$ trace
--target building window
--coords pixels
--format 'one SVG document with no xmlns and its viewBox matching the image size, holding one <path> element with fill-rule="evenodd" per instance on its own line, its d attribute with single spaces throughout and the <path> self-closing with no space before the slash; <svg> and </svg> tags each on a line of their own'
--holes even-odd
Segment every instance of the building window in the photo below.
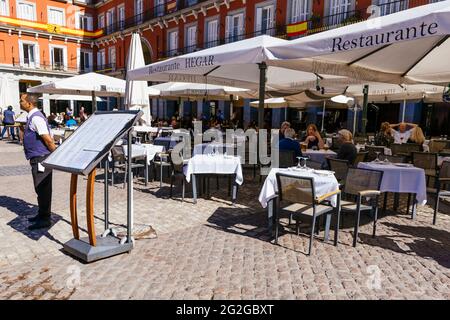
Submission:
<svg viewBox="0 0 450 320">
<path fill-rule="evenodd" d="M 19 40 L 20 64 L 23 67 L 31 68 L 35 68 L 39 67 L 39 47 L 37 43 L 20 41 Z"/>
<path fill-rule="evenodd" d="M 168 32 L 168 56 L 173 56 L 177 54 L 178 50 L 178 31 L 170 31 L 172 32 Z"/>
<path fill-rule="evenodd" d="M 36 16 L 35 3 L 28 2 L 20 0 L 17 3 L 18 6 L 17 11 L 17 17 L 21 19 L 36 21 Z"/>
<path fill-rule="evenodd" d="M 121 5 L 117 7 L 118 13 L 118 22 L 120 30 L 123 30 L 125 27 L 125 6 L 126 5 L 122 4 Z"/>
<path fill-rule="evenodd" d="M 105 65 L 105 49 L 102 49 L 97 52 L 97 70 L 103 70 Z"/>
<path fill-rule="evenodd" d="M 98 17 L 98 27 L 99 29 L 103 29 L 105 26 L 104 14 L 100 14 Z"/>
<path fill-rule="evenodd" d="M 306 21 L 309 19 L 311 12 L 311 0 L 291 0 L 289 3 L 289 23 L 295 23 L 299 22 Z"/>
<path fill-rule="evenodd" d="M 165 7 L 166 5 L 165 0 L 154 0 L 155 13 L 157 17 L 161 17 L 161 16 L 165 15 Z M 172 7 L 169 7 L 169 3 L 173 3 L 174 2 L 169 0 L 167 5 L 168 5 L 169 10 L 167 11 L 172 12 L 174 11 Z M 175 2 L 175 11 L 176 9 L 176 0 Z"/>
<path fill-rule="evenodd" d="M 226 42 L 233 42 L 244 39 L 244 13 L 239 13 L 235 14 L 226 16 Z"/>
<path fill-rule="evenodd" d="M 77 11 L 75 23 L 76 21 L 76 26 L 74 26 L 78 29 L 89 31 L 93 31 L 93 20 L 92 16 L 86 15 L 82 13 L 78 12 Z"/>
<path fill-rule="evenodd" d="M 377 4 L 380 10 L 380 15 L 382 16 L 394 13 L 400 11 L 408 9 L 409 5 L 408 6 L 408 1 L 390 0 L 377 0 Z"/>
<path fill-rule="evenodd" d="M 274 3 L 262 6 L 256 8 L 256 29 L 257 35 L 267 34 L 268 35 L 274 35 L 275 33 L 274 15 L 275 11 L 275 5 Z"/>
<path fill-rule="evenodd" d="M 9 7 L 8 0 L 0 0 L 0 15 L 3 16 L 9 16 Z"/>
<path fill-rule="evenodd" d="M 143 11 L 144 13 L 143 6 L 143 0 L 135 0 L 135 12 L 134 10 L 135 16 L 135 23 L 139 24 L 143 22 Z"/>
<path fill-rule="evenodd" d="M 58 46 L 50 46 L 51 64 L 53 70 L 65 70 L 67 65 L 66 60 L 67 62 L 66 56 L 67 58 L 67 49 L 66 47 Z"/>
<path fill-rule="evenodd" d="M 208 48 L 213 47 L 218 45 L 219 31 L 219 26 L 218 21 L 219 20 L 215 19 L 214 20 L 210 20 L 206 22 L 206 47 Z"/>
<path fill-rule="evenodd" d="M 329 11 L 329 15 L 325 21 L 327 25 L 335 25 L 343 23 L 351 14 L 351 0 L 330 0 Z"/>
<path fill-rule="evenodd" d="M 109 68 L 113 70 L 115 70 L 116 62 L 116 48 L 114 47 L 110 47 L 109 50 Z"/>
<path fill-rule="evenodd" d="M 51 24 L 64 26 L 65 24 L 65 13 L 64 9 L 52 7 L 48 7 L 48 23 Z"/>
<path fill-rule="evenodd" d="M 92 59 L 93 57 L 92 52 L 86 51 L 81 51 L 79 57 L 79 66 L 80 72 L 91 72 L 92 70 Z"/>
<path fill-rule="evenodd" d="M 191 26 L 186 27 L 185 36 L 186 51 L 189 53 L 195 51 L 197 48 L 197 26 L 195 25 Z"/>
<path fill-rule="evenodd" d="M 111 9 L 109 9 L 106 13 L 106 23 L 107 33 L 111 33 L 115 31 L 115 9 L 113 8 Z"/>
</svg>

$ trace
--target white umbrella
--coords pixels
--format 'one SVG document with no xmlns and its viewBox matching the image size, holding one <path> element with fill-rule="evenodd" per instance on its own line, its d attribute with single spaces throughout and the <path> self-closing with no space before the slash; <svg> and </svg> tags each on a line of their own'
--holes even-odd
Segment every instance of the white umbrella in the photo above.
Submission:
<svg viewBox="0 0 450 320">
<path fill-rule="evenodd" d="M 167 82 L 165 83 L 158 84 L 149 87 L 149 90 L 153 90 L 158 91 L 160 96 L 165 97 L 182 97 L 193 98 L 201 96 L 220 96 L 229 97 L 229 95 L 236 95 L 250 98 L 257 96 L 257 92 L 247 89 L 219 85 L 207 84 L 194 83 L 178 82 Z"/>
<path fill-rule="evenodd" d="M 286 108 L 288 105 L 288 103 L 285 98 L 281 97 L 276 97 L 278 98 L 273 98 L 265 99 L 264 102 L 264 107 L 267 108 Z M 254 102 L 250 102 L 250 105 L 254 107 L 258 107 L 259 105 L 259 101 L 252 101 Z"/>
<path fill-rule="evenodd" d="M 27 91 L 31 93 L 42 93 L 70 95 L 91 96 L 93 103 L 93 111 L 96 111 L 96 96 L 120 96 L 125 94 L 125 81 L 120 79 L 92 72 L 67 78 L 29 88 Z"/>
<path fill-rule="evenodd" d="M 3 74 L 0 79 L 0 107 L 4 109 L 9 105 L 10 105 L 10 99 L 9 94 L 10 94 L 8 78 Z"/>
<path fill-rule="evenodd" d="M 263 102 L 266 92 L 276 91 L 280 94 L 292 94 L 319 85 L 329 89 L 335 87 L 345 88 L 350 79 L 342 77 L 298 71 L 277 67 L 267 66 L 266 62 L 273 59 L 273 55 L 266 49 L 271 45 L 285 45 L 288 41 L 264 35 L 179 56 L 149 65 L 129 72 L 128 79 L 133 80 L 189 82 L 194 83 L 206 83 L 259 90 L 259 126 L 263 125 Z"/>
<path fill-rule="evenodd" d="M 448 61 L 450 50 L 450 1 L 443 1 L 406 10 L 323 32 L 267 48 L 274 57 L 269 63 L 281 67 L 286 67 L 304 71 L 333 74 L 371 81 L 402 84 L 419 82 L 430 83 L 450 83 L 450 65 Z"/>
<path fill-rule="evenodd" d="M 55 100 L 59 100 L 72 101 L 70 100 L 77 101 L 92 101 L 92 99 L 90 96 L 70 95 L 66 95 L 55 94 L 47 96 L 46 98 L 42 97 L 38 98 L 42 100 L 44 99 Z M 96 97 L 96 101 L 99 102 L 101 102 L 105 100 L 99 97 Z"/>
<path fill-rule="evenodd" d="M 143 114 L 142 118 L 147 124 L 151 124 L 151 119 L 149 101 L 149 92 L 147 84 L 145 81 L 127 81 L 126 86 L 125 103 L 126 109 L 133 109 L 142 110 Z M 127 72 L 139 68 L 144 67 L 145 63 L 140 36 L 138 33 L 133 33 L 127 59 Z M 127 77 L 128 79 L 128 72 Z"/>
</svg>

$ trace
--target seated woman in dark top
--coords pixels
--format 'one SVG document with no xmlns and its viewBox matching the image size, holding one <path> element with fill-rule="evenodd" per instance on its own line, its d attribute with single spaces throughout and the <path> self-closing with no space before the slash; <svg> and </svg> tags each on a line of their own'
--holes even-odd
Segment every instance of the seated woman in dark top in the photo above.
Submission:
<svg viewBox="0 0 450 320">
<path fill-rule="evenodd" d="M 394 138 L 392 135 L 390 124 L 387 122 L 382 122 L 380 130 L 375 137 L 375 143 L 377 146 L 381 146 L 390 147 L 390 145 L 394 142 Z"/>
<path fill-rule="evenodd" d="M 357 154 L 357 150 L 354 144 L 353 143 L 353 139 L 352 134 L 349 130 L 343 129 L 338 132 L 338 137 L 341 143 L 341 146 L 338 151 L 336 158 L 342 160 L 347 160 L 350 166 L 353 164 Z"/>
<path fill-rule="evenodd" d="M 324 143 L 324 142 L 315 124 L 309 124 L 306 130 L 306 137 L 301 141 L 307 143 L 307 148 L 310 149 L 314 149 L 312 148 L 319 149 L 323 149 Z"/>
</svg>

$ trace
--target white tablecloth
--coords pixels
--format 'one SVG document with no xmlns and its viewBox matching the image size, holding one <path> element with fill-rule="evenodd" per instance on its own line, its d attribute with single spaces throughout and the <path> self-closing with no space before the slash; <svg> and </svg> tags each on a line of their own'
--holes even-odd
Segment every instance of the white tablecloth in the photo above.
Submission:
<svg viewBox="0 0 450 320">
<path fill-rule="evenodd" d="M 382 192 L 411 193 L 415 193 L 418 204 L 425 205 L 427 201 L 426 184 L 426 179 L 425 172 L 423 169 L 411 166 L 412 167 L 402 167 L 391 164 L 379 164 L 371 162 L 361 162 L 357 164 L 359 168 L 377 170 L 384 172 L 380 188 L 381 193 Z"/>
<path fill-rule="evenodd" d="M 134 126 L 133 128 L 135 132 L 152 133 L 156 133 L 158 132 L 158 128 L 157 127 L 153 127 L 145 125 L 141 125 L 143 126 Z"/>
<path fill-rule="evenodd" d="M 258 199 L 261 204 L 263 208 L 266 208 L 269 201 L 276 197 L 277 189 L 276 173 L 281 172 L 300 177 L 313 177 L 315 192 L 316 196 L 319 197 L 331 192 L 338 190 L 339 186 L 338 182 L 333 174 L 331 173 L 328 175 L 320 175 L 312 171 L 308 171 L 295 169 L 293 170 L 289 168 L 285 169 L 276 168 L 272 168 L 269 174 L 266 179 L 262 188 Z M 337 204 L 337 195 L 331 197 L 331 203 L 334 208 Z"/>
<path fill-rule="evenodd" d="M 156 153 L 164 151 L 164 147 L 162 146 L 153 145 L 149 144 L 143 144 L 139 145 L 133 144 L 132 147 L 132 158 L 145 157 L 147 161 L 148 165 L 153 160 L 156 154 Z M 122 145 L 124 153 L 127 157 L 128 154 L 128 150 L 127 145 Z"/>
<path fill-rule="evenodd" d="M 328 157 L 335 158 L 337 154 L 337 153 L 331 150 L 325 150 L 323 149 L 319 150 L 307 149 L 306 151 L 302 151 L 302 154 L 305 156 L 309 156 L 311 160 L 322 163 L 323 162 L 326 160 L 324 159 Z"/>
<path fill-rule="evenodd" d="M 51 129 L 51 131 L 53 135 L 54 136 L 58 136 L 63 137 L 65 132 L 65 130 L 61 129 Z"/>
<path fill-rule="evenodd" d="M 225 148 L 230 148 L 230 152 L 234 152 L 234 145 L 232 144 L 227 144 L 217 143 L 211 142 L 213 143 L 204 143 L 198 144 L 194 146 L 193 155 L 194 156 L 199 154 L 203 154 L 218 153 L 222 154 L 223 153 L 227 154 L 227 149 Z"/>
<path fill-rule="evenodd" d="M 243 177 L 242 168 L 239 157 L 231 156 L 218 155 L 214 156 L 204 155 L 199 154 L 192 157 L 184 168 L 184 173 L 186 177 L 186 181 L 190 183 L 191 175 L 194 174 L 236 174 L 235 182 L 240 185 L 243 183 Z"/>
</svg>

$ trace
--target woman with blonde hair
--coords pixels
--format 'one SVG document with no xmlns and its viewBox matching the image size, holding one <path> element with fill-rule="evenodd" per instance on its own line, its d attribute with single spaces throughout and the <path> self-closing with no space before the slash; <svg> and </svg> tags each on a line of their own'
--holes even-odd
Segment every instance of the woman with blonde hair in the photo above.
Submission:
<svg viewBox="0 0 450 320">
<path fill-rule="evenodd" d="M 381 125 L 380 130 L 375 137 L 375 144 L 378 146 L 383 146 L 388 147 L 394 142 L 394 138 L 392 134 L 391 128 L 389 122 L 383 122 Z"/>
<path fill-rule="evenodd" d="M 343 129 L 338 132 L 338 138 L 341 144 L 341 145 L 337 154 L 336 158 L 342 160 L 347 160 L 350 165 L 352 165 L 353 164 L 357 154 L 357 150 L 353 142 L 353 137 L 352 133 L 348 130 L 347 129 Z"/>
<path fill-rule="evenodd" d="M 317 149 L 323 149 L 324 145 L 324 142 L 315 124 L 309 124 L 307 127 L 306 132 L 306 136 L 302 142 L 308 143 L 307 144 L 307 148 L 310 149 L 316 148 Z"/>
<path fill-rule="evenodd" d="M 408 143 L 416 143 L 421 145 L 424 144 L 425 140 L 425 137 L 422 130 L 419 126 L 417 126 L 412 130 L 411 135 L 408 141 Z"/>
</svg>

